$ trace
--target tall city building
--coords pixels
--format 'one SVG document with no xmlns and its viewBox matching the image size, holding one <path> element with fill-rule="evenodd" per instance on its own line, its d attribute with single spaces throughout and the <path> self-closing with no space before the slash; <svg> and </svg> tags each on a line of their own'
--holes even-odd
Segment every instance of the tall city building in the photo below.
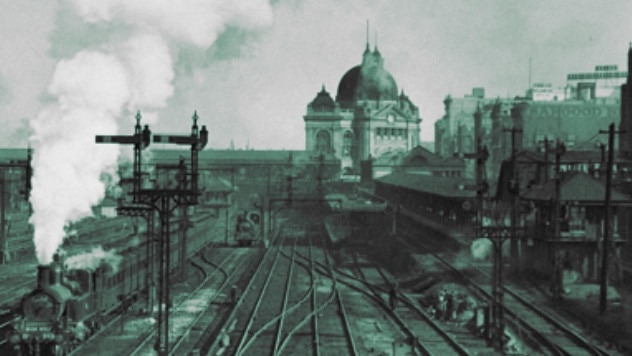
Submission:
<svg viewBox="0 0 632 356">
<path fill-rule="evenodd" d="M 373 165 L 396 165 L 400 163 L 408 151 L 420 144 L 420 120 L 418 108 L 403 92 L 399 92 L 394 78 L 384 67 L 384 60 L 376 45 L 371 52 L 368 42 L 360 64 L 353 67 L 344 74 L 339 82 L 335 101 L 323 85 L 321 90 L 307 106 L 307 112 L 304 116 L 306 140 L 306 150 L 316 154 L 325 153 L 332 154 L 341 161 L 343 171 L 358 173 L 362 160 L 373 159 Z"/>
<path fill-rule="evenodd" d="M 558 141 L 565 144 L 567 149 L 584 151 L 599 150 L 602 144 L 606 144 L 607 136 L 598 134 L 600 130 L 606 130 L 611 123 L 620 124 L 632 128 L 631 100 L 632 91 L 624 86 L 623 92 L 619 90 L 620 84 L 625 76 L 631 82 L 629 73 L 621 72 L 613 65 L 600 65 L 591 73 L 572 73 L 567 75 L 567 86 L 562 89 L 555 89 L 548 83 L 536 83 L 526 93 L 526 97 L 502 98 L 485 98 L 483 89 L 475 88 L 471 94 L 461 98 L 445 97 L 445 115 L 435 123 L 435 152 L 442 157 L 461 156 L 476 151 L 476 134 L 474 130 L 474 114 L 479 107 L 482 113 L 481 144 L 486 146 L 490 154 L 487 166 L 488 178 L 495 179 L 501 162 L 510 157 L 512 150 L 512 128 L 515 149 L 543 152 L 547 142 L 551 145 Z M 466 176 L 473 176 L 473 162 L 468 162 Z M 632 150 L 632 146 L 622 142 L 621 148 L 627 147 L 628 155 Z M 629 119 L 623 121 L 627 109 Z M 632 142 L 632 134 L 626 138 Z"/>
<path fill-rule="evenodd" d="M 619 151 L 621 156 L 628 159 L 632 159 L 632 44 L 631 42 L 628 51 L 628 65 L 627 82 L 621 86 L 621 115 L 620 128 L 624 133 L 616 136 L 620 136 L 620 142 Z"/>
</svg>

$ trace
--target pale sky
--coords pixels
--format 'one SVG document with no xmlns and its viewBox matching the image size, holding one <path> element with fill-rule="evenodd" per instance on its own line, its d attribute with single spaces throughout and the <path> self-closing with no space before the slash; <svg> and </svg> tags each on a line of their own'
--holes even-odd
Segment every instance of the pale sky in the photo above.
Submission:
<svg viewBox="0 0 632 356">
<path fill-rule="evenodd" d="M 61 100 L 55 94 L 47 92 L 58 62 L 70 60 L 83 51 L 99 51 L 120 57 L 125 66 L 145 70 L 157 63 L 124 51 L 130 36 L 140 32 L 162 38 L 151 43 L 166 43 L 170 59 L 161 65 L 171 65 L 173 73 L 165 69 L 163 81 L 168 88 L 135 82 L 141 77 L 132 76 L 129 82 L 146 90 L 160 90 L 165 102 L 150 109 L 147 103 L 132 94 L 120 113 L 118 133 L 132 133 L 131 118 L 136 109 L 144 110 L 154 132 L 189 132 L 191 114 L 195 109 L 210 132 L 210 148 L 228 148 L 232 139 L 236 148 L 243 148 L 248 144 L 256 149 L 304 149 L 304 115 L 308 104 L 324 84 L 334 98 L 342 74 L 361 61 L 366 42 L 366 20 L 370 20 L 370 45 L 375 46 L 375 36 L 387 70 L 393 75 L 398 85 L 420 109 L 422 120 L 422 141 L 433 141 L 433 123 L 443 115 L 443 98 L 449 94 L 457 98 L 469 93 L 472 87 L 485 87 L 487 97 L 524 95 L 529 79 L 529 58 L 532 57 L 532 82 L 550 82 L 556 86 L 564 85 L 567 72 L 591 72 L 598 64 L 615 64 L 625 72 L 628 46 L 632 38 L 632 0 L 537 0 L 525 1 L 503 0 L 399 0 L 328 0 L 228 1 L 181 0 L 187 9 L 166 0 L 129 1 L 117 0 L 87 1 L 1 0 L 0 78 L 0 147 L 25 147 L 28 141 L 29 121 L 40 113 L 43 104 Z M 131 65 L 137 57 L 143 61 Z"/>
</svg>

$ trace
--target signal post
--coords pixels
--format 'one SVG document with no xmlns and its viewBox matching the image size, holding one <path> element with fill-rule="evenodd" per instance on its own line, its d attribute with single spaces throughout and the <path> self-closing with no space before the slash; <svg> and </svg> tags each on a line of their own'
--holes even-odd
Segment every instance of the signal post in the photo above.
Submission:
<svg viewBox="0 0 632 356">
<path fill-rule="evenodd" d="M 178 186 L 174 188 L 164 188 L 142 189 L 140 182 L 140 153 L 136 154 L 135 150 L 134 179 L 134 202 L 149 210 L 158 212 L 160 224 L 160 234 L 157 240 L 158 268 L 158 334 L 155 346 L 156 353 L 161 356 L 169 354 L 169 311 L 171 306 L 170 289 L 170 219 L 175 209 L 182 206 L 197 205 L 199 192 L 198 187 L 198 152 L 208 143 L 208 131 L 204 125 L 200 131 L 197 124 L 198 117 L 196 111 L 192 117 L 193 121 L 191 135 L 154 135 L 153 143 L 187 144 L 191 146 L 191 157 L 190 172 L 186 172 L 183 163 L 183 171 L 179 176 Z M 137 130 L 133 138 L 117 136 L 96 136 L 97 143 L 138 143 L 138 128 L 141 114 L 137 114 Z M 150 133 L 147 127 L 142 133 L 142 143 L 149 144 Z M 186 249 L 186 245 L 180 247 Z"/>
</svg>

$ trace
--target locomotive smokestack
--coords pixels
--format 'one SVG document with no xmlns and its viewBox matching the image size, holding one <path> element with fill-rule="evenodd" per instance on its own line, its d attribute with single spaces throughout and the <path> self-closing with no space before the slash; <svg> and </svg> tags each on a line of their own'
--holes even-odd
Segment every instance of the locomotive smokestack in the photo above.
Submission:
<svg viewBox="0 0 632 356">
<path fill-rule="evenodd" d="M 37 279 L 39 288 L 42 288 L 47 286 L 50 285 L 50 274 L 51 266 L 49 265 L 38 265 L 38 275 Z"/>
<path fill-rule="evenodd" d="M 48 265 L 38 265 L 38 275 L 37 279 L 39 288 L 43 288 L 47 286 L 56 284 L 60 283 L 62 270 L 60 263 L 52 263 Z"/>
</svg>

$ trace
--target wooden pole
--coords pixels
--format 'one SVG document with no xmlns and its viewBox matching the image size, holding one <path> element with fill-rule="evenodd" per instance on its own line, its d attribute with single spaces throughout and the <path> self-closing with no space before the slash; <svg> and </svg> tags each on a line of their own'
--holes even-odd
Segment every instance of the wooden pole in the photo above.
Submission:
<svg viewBox="0 0 632 356">
<path fill-rule="evenodd" d="M 614 138 L 615 128 L 614 123 L 611 123 L 609 127 L 608 150 L 608 156 L 606 176 L 605 208 L 604 217 L 604 233 L 602 251 L 602 263 L 601 274 L 599 310 L 601 314 L 605 313 L 607 306 L 607 294 L 608 262 L 608 255 L 610 228 L 611 190 L 612 180 L 613 160 Z"/>
</svg>

